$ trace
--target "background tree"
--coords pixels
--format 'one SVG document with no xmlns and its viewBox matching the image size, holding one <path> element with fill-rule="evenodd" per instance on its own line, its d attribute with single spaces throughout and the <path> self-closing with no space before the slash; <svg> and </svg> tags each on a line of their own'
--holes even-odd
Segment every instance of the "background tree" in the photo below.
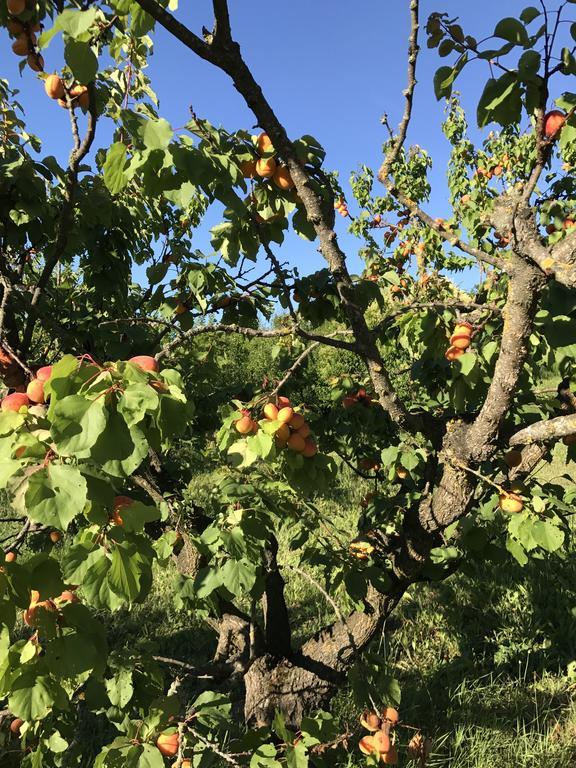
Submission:
<svg viewBox="0 0 576 768">
<path fill-rule="evenodd" d="M 298 766 L 346 761 L 350 733 L 340 733 L 323 709 L 359 662 L 407 590 L 417 582 L 445 578 L 472 558 L 543 558 L 562 550 L 570 513 L 563 486 L 537 483 L 532 473 L 560 437 L 572 445 L 576 419 L 570 387 L 576 259 L 572 170 L 576 148 L 575 94 L 552 96 L 576 67 L 564 30 L 574 3 L 562 2 L 499 21 L 490 39 L 479 42 L 443 13 L 432 14 L 426 25 L 428 44 L 453 63 L 435 73 L 436 96 L 448 99 L 444 133 L 453 147 L 447 176 L 453 215 L 447 221 L 428 214 L 430 158 L 422 148 L 405 146 L 415 91 L 420 29 L 418 1 L 409 2 L 408 80 L 401 123 L 385 143 L 379 171 L 364 167 L 350 179 L 359 214 L 352 218 L 336 175 L 324 168 L 324 149 L 314 136 L 290 139 L 233 38 L 226 0 L 213 0 L 213 23 L 198 36 L 156 0 L 68 3 L 6 1 L 0 12 L 16 52 L 70 116 L 72 149 L 66 169 L 52 158 L 36 159 L 39 141 L 28 134 L 10 86 L 1 82 L 2 115 L 0 364 L 8 393 L 0 411 L 1 476 L 14 510 L 3 542 L 0 687 L 13 732 L 20 734 L 25 766 L 80 764 L 85 730 L 103 725 L 97 766 L 225 763 Z M 175 596 L 178 606 L 204 617 L 218 635 L 213 661 L 168 680 L 144 654 L 109 654 L 102 616 L 144 600 L 159 569 L 175 558 L 181 571 Z M 194 114 L 181 133 L 160 116 L 144 68 L 157 24 L 189 50 L 229 75 L 263 132 L 227 131 Z M 299 573 L 320 566 L 326 578 L 315 585 L 337 614 L 333 624 L 296 645 L 284 586 L 292 573 L 282 562 L 282 551 L 297 552 Z M 398 761 L 398 686 L 376 668 L 375 686 L 365 685 L 362 750 L 371 760 Z M 313 502 L 344 466 L 373 481 L 374 491 L 363 500 L 353 532 L 338 531 Z M 478 101 L 477 123 L 498 126 L 478 148 L 468 139 L 466 119 L 452 88 L 462 69 L 477 59 L 490 61 L 493 72 Z M 217 459 L 223 467 L 220 482 L 201 506 L 186 493 L 186 463 Z M 315 243 L 327 267 L 301 276 L 282 255 L 288 229 Z M 335 230 L 335 212 L 348 218 L 367 268 L 352 276 Z M 192 248 L 191 237 L 211 205 L 223 206 L 223 221 L 211 231 L 216 260 Z M 56 34 L 63 36 L 65 65 L 48 75 L 41 51 Z M 104 120 L 114 123 L 113 143 L 87 163 L 97 130 Z M 465 268 L 477 269 L 478 285 L 470 294 L 455 289 L 449 274 Z M 430 745 L 417 733 L 404 753 L 425 764 Z M 555 399 L 541 399 L 536 391 L 551 374 L 562 381 Z M 146 269 L 148 286 L 142 290 L 131 281 L 135 269 Z M 44 545 L 15 558 L 26 542 L 40 537 Z M 13 635 L 17 608 L 30 631 Z M 248 362 L 236 373 L 225 362 L 243 354 Z M 350 611 L 345 615 L 333 598 L 342 593 Z M 214 446 L 202 431 L 219 426 Z"/>
</svg>

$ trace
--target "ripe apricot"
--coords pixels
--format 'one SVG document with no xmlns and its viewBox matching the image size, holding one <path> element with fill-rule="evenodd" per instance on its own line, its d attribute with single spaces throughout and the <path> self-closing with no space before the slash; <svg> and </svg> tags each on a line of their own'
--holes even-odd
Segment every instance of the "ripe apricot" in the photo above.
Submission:
<svg viewBox="0 0 576 768">
<path fill-rule="evenodd" d="M 52 365 L 43 365 L 42 368 L 38 368 L 36 372 L 36 378 L 40 381 L 47 381 L 52 375 Z"/>
<path fill-rule="evenodd" d="M 384 764 L 395 765 L 398 763 L 398 754 L 396 746 L 393 743 L 390 747 L 390 749 L 381 756 L 382 761 Z"/>
<path fill-rule="evenodd" d="M 245 415 L 235 422 L 235 427 L 238 432 L 243 435 L 250 433 L 252 430 L 252 420 L 249 415 Z"/>
<path fill-rule="evenodd" d="M 44 71 L 44 67 L 45 63 L 43 57 L 39 54 L 32 52 L 27 55 L 27 63 L 31 70 L 35 72 L 40 72 Z"/>
<path fill-rule="evenodd" d="M 305 439 L 309 436 L 311 432 L 311 428 L 310 427 L 307 423 L 304 423 L 301 427 L 297 429 L 298 434 Z"/>
<path fill-rule="evenodd" d="M 288 398 L 284 396 L 279 396 L 277 399 L 277 405 L 279 409 L 286 407 L 289 407 L 291 404 L 289 398 Z"/>
<path fill-rule="evenodd" d="M 370 735 L 364 737 L 360 739 L 359 744 L 359 748 L 362 753 L 366 755 L 369 755 L 377 751 L 375 746 L 373 737 Z"/>
<path fill-rule="evenodd" d="M 15 718 L 10 724 L 10 732 L 15 735 L 19 735 L 21 727 L 24 723 L 24 721 L 23 720 L 19 718 Z"/>
<path fill-rule="evenodd" d="M 152 372 L 159 372 L 159 366 L 158 362 L 154 357 L 146 355 L 138 355 L 130 358 L 128 362 L 130 362 L 142 369 L 142 370 Z"/>
<path fill-rule="evenodd" d="M 43 615 L 48 614 L 54 614 L 58 612 L 58 609 L 56 605 L 50 598 L 46 600 L 32 603 L 28 609 L 24 611 L 23 619 L 26 624 L 31 627 L 37 627 L 40 622 Z"/>
<path fill-rule="evenodd" d="M 119 495 L 114 498 L 113 509 L 111 518 L 115 525 L 119 526 L 123 526 L 123 519 L 120 513 L 124 509 L 128 508 L 133 505 L 134 501 L 131 497 L 125 496 L 123 495 Z"/>
<path fill-rule="evenodd" d="M 551 110 L 545 115 L 544 122 L 544 133 L 547 138 L 553 138 L 560 132 L 564 125 L 566 118 L 565 113 L 559 110 Z"/>
<path fill-rule="evenodd" d="M 455 360 L 464 354 L 466 350 L 451 346 L 445 351 L 445 358 L 450 361 L 454 361 Z"/>
<path fill-rule="evenodd" d="M 386 732 L 382 730 L 377 730 L 373 735 L 373 742 L 376 749 L 380 753 L 386 753 L 390 750 L 391 744 L 390 738 Z"/>
<path fill-rule="evenodd" d="M 282 423 L 276 432 L 275 435 L 278 440 L 286 444 L 291 435 L 291 433 L 288 424 Z"/>
<path fill-rule="evenodd" d="M 513 468 L 519 466 L 522 462 L 522 455 L 521 451 L 515 450 L 509 450 L 504 456 L 504 461 L 508 467 Z"/>
<path fill-rule="evenodd" d="M 69 590 L 64 590 L 57 599 L 60 602 L 67 602 L 76 603 L 80 602 L 78 597 L 74 593 L 73 591 Z"/>
<path fill-rule="evenodd" d="M 1 411 L 10 411 L 19 412 L 21 408 L 30 405 L 30 401 L 26 393 L 19 392 L 15 392 L 5 397 L 1 402 L 0 407 Z"/>
<path fill-rule="evenodd" d="M 7 8 L 10 15 L 17 16 L 24 12 L 26 5 L 26 0 L 7 0 Z"/>
<path fill-rule="evenodd" d="M 302 454 L 305 458 L 311 458 L 316 455 L 318 451 L 316 443 L 314 441 L 307 439 L 305 441 L 305 445 Z M 301 437 L 297 431 L 293 436 Z"/>
<path fill-rule="evenodd" d="M 65 92 L 64 85 L 60 77 L 56 74 L 51 74 L 45 79 L 44 85 L 46 94 L 52 99 L 60 99 L 64 98 Z"/>
<path fill-rule="evenodd" d="M 268 158 L 261 158 L 257 161 L 256 166 L 256 173 L 263 178 L 272 178 L 276 170 L 276 163 L 275 158 L 272 157 Z"/>
<path fill-rule="evenodd" d="M 294 430 L 300 429 L 305 423 L 305 419 L 303 415 L 299 413 L 294 413 L 289 423 L 291 428 Z"/>
<path fill-rule="evenodd" d="M 473 326 L 469 323 L 464 321 L 459 321 L 456 325 L 453 332 L 453 335 L 466 335 L 471 336 L 473 330 Z"/>
<path fill-rule="evenodd" d="M 78 103 L 82 109 L 88 109 L 89 105 L 89 95 L 87 86 L 83 85 L 76 85 L 70 89 L 70 96 L 73 100 L 77 100 Z"/>
<path fill-rule="evenodd" d="M 399 721 L 399 714 L 396 708 L 390 707 L 385 707 L 382 712 L 382 719 L 385 720 L 395 726 Z"/>
<path fill-rule="evenodd" d="M 5 557 L 5 561 L 8 563 L 15 562 L 17 558 L 17 553 L 12 551 L 10 551 L 6 553 Z"/>
<path fill-rule="evenodd" d="M 62 534 L 58 531 L 51 531 L 49 535 L 49 537 L 52 543 L 56 543 L 60 541 L 62 537 Z"/>
<path fill-rule="evenodd" d="M 510 513 L 517 513 L 522 511 L 524 504 L 522 499 L 517 493 L 502 493 L 499 498 L 499 507 L 504 511 Z"/>
<path fill-rule="evenodd" d="M 360 717 L 360 724 L 367 730 L 374 732 L 380 730 L 382 723 L 381 719 L 378 714 L 372 711 L 364 711 Z"/>
<path fill-rule="evenodd" d="M 178 752 L 180 740 L 178 732 L 175 731 L 171 733 L 165 732 L 159 735 L 156 741 L 156 746 L 164 757 L 174 757 Z"/>
<path fill-rule="evenodd" d="M 20 35 L 15 41 L 12 45 L 12 50 L 16 55 L 21 56 L 26 56 L 29 52 L 29 43 L 27 35 Z"/>
<path fill-rule="evenodd" d="M 252 423 L 251 432 L 255 434 L 256 433 L 257 433 L 259 429 L 259 425 L 257 421 L 252 420 Z"/>
<path fill-rule="evenodd" d="M 306 441 L 299 434 L 295 432 L 289 438 L 287 442 L 287 446 L 292 450 L 299 453 L 303 453 L 306 448 Z"/>
<path fill-rule="evenodd" d="M 10 19 L 7 23 L 7 28 L 11 36 L 17 36 L 21 34 L 25 31 L 25 26 L 19 21 L 15 19 Z"/>
<path fill-rule="evenodd" d="M 402 480 L 406 479 L 409 475 L 409 472 L 405 467 L 401 465 L 397 465 L 396 470 L 396 474 L 398 478 Z"/>
<path fill-rule="evenodd" d="M 273 403 L 269 403 L 264 406 L 263 412 L 265 417 L 266 418 L 273 421 L 277 419 L 278 415 L 278 409 Z"/>
<path fill-rule="evenodd" d="M 274 148 L 272 142 L 267 133 L 263 132 L 257 137 L 257 149 L 259 154 L 263 155 L 274 151 Z"/>
<path fill-rule="evenodd" d="M 470 345 L 471 339 L 470 335 L 457 335 L 453 334 L 450 338 L 450 345 L 459 349 L 463 350 L 467 349 Z"/>
<path fill-rule="evenodd" d="M 272 178 L 273 182 L 280 190 L 284 191 L 288 191 L 294 187 L 294 183 L 290 173 L 286 166 L 278 166 L 275 171 Z"/>
<path fill-rule="evenodd" d="M 26 393 L 31 402 L 40 404 L 45 402 L 44 389 L 44 383 L 37 379 L 33 379 L 27 386 Z"/>
<path fill-rule="evenodd" d="M 288 423 L 292 420 L 294 413 L 293 409 L 289 406 L 281 407 L 278 412 L 277 417 L 278 420 L 284 423 Z"/>
</svg>

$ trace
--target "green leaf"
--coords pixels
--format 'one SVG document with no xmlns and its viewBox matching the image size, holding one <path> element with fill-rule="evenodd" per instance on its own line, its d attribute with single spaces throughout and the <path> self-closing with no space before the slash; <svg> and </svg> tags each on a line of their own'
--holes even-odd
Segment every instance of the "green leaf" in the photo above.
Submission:
<svg viewBox="0 0 576 768">
<path fill-rule="evenodd" d="M 70 38 L 66 40 L 64 53 L 64 57 L 74 76 L 80 83 L 88 83 L 94 80 L 98 71 L 98 60 L 92 48 L 88 42 L 81 42 Z"/>
<path fill-rule="evenodd" d="M 112 550 L 111 565 L 110 570 L 108 575 L 110 586 L 115 592 L 127 602 L 133 602 L 138 596 L 140 592 L 140 561 L 136 547 L 130 544 L 117 544 Z"/>
<path fill-rule="evenodd" d="M 541 64 L 541 56 L 537 51 L 529 50 L 522 54 L 519 60 L 518 67 L 518 71 L 520 76 L 523 81 L 534 79 L 538 74 Z"/>
<path fill-rule="evenodd" d="M 121 413 L 128 426 L 131 427 L 144 419 L 147 413 L 157 410 L 159 403 L 159 398 L 157 392 L 148 384 L 134 384 L 127 387 L 124 391 L 118 403 L 118 412 Z"/>
<path fill-rule="evenodd" d="M 479 103 L 477 111 L 477 119 L 479 127 L 483 127 L 494 120 L 504 127 L 520 121 L 522 108 L 520 84 L 516 73 L 506 73 L 498 79 L 491 78 L 487 82 Z"/>
<path fill-rule="evenodd" d="M 307 749 L 303 741 L 298 741 L 295 746 L 289 746 L 286 751 L 286 764 L 288 768 L 306 768 L 309 764 Z"/>
<path fill-rule="evenodd" d="M 525 24 L 529 24 L 541 14 L 541 10 L 533 6 L 529 6 L 524 9 L 520 14 L 519 19 Z"/>
<path fill-rule="evenodd" d="M 111 704 L 117 708 L 124 709 L 131 700 L 134 693 L 133 678 L 133 674 L 131 669 L 122 668 L 111 678 L 106 680 L 105 685 Z"/>
<path fill-rule="evenodd" d="M 67 9 L 60 13 L 56 19 L 55 26 L 71 37 L 77 37 L 88 31 L 94 23 L 97 12 L 97 7 L 92 7 L 82 11 Z"/>
<path fill-rule="evenodd" d="M 125 188 L 129 180 L 126 170 L 127 166 L 127 150 L 125 145 L 120 142 L 116 142 L 108 149 L 105 162 L 103 168 L 103 173 L 104 183 L 112 195 L 117 194 Z"/>
<path fill-rule="evenodd" d="M 55 708 L 63 710 L 68 709 L 68 698 L 64 690 L 54 679 L 47 676 L 37 675 L 35 669 L 24 669 L 20 675 L 13 682 L 8 700 L 10 710 L 12 714 L 24 720 L 39 720 L 44 718 Z"/>
<path fill-rule="evenodd" d="M 453 83 L 458 73 L 456 68 L 447 66 L 441 66 L 436 72 L 434 76 L 434 90 L 437 100 L 448 97 L 451 95 Z"/>
<path fill-rule="evenodd" d="M 165 149 L 168 147 L 173 135 L 173 132 L 169 123 L 164 118 L 156 119 L 143 120 L 140 125 L 138 133 L 147 149 Z"/>
<path fill-rule="evenodd" d="M 133 2 L 131 6 L 132 24 L 131 31 L 138 37 L 144 36 L 154 28 L 155 22 L 154 18 L 143 10 L 137 2 Z"/>
<path fill-rule="evenodd" d="M 51 464 L 30 476 L 25 496 L 25 503 L 28 513 L 32 520 L 64 530 L 75 517 L 81 514 L 86 502 L 87 492 L 86 480 L 75 466 Z"/>
<path fill-rule="evenodd" d="M 534 522 L 532 531 L 534 539 L 540 547 L 548 552 L 553 552 L 557 550 L 563 545 L 565 536 L 564 532 L 554 524 L 547 520 L 541 520 Z"/>
<path fill-rule="evenodd" d="M 528 41 L 528 34 L 523 24 L 518 19 L 511 17 L 507 17 L 498 22 L 494 31 L 494 36 L 501 38 L 518 45 L 526 45 Z"/>
<path fill-rule="evenodd" d="M 85 458 L 89 456 L 92 448 L 106 429 L 108 418 L 108 412 L 105 406 L 105 398 L 101 397 L 95 400 L 91 400 L 79 395 L 71 395 L 59 401 L 53 409 L 51 434 L 57 448 L 58 453 L 62 456 L 73 456 L 77 458 Z"/>
<path fill-rule="evenodd" d="M 257 574 L 253 564 L 245 560 L 237 560 L 229 559 L 220 571 L 222 583 L 233 595 L 241 595 L 250 592 L 256 581 Z"/>
</svg>

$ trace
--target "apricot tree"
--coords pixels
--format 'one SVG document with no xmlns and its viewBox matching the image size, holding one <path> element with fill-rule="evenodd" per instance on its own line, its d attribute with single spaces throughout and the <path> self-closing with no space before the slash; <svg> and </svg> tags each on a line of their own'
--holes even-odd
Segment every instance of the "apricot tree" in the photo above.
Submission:
<svg viewBox="0 0 576 768">
<path fill-rule="evenodd" d="M 574 492 L 534 474 L 563 438 L 566 463 L 575 459 L 576 408 L 569 384 L 576 326 L 576 219 L 573 169 L 576 162 L 576 94 L 563 91 L 563 78 L 576 74 L 569 1 L 544 4 L 498 22 L 491 37 L 479 42 L 444 13 L 433 13 L 426 23 L 427 44 L 448 61 L 434 76 L 436 95 L 448 104 L 444 132 L 452 148 L 447 177 L 452 216 L 439 220 L 429 209 L 429 157 L 423 148 L 406 145 L 415 94 L 421 32 L 418 0 L 409 1 L 408 79 L 400 125 L 387 131 L 381 167 L 354 172 L 348 200 L 316 137 L 290 139 L 234 39 L 226 0 L 213 0 L 213 23 L 199 35 L 178 21 L 177 1 L 8 0 L 0 4 L 0 21 L 22 61 L 23 75 L 69 113 L 72 147 L 67 167 L 40 155 L 41 141 L 28 133 L 14 92 L 1 80 L 0 371 L 6 390 L 0 413 L 0 477 L 12 510 L 4 516 L 0 576 L 2 760 L 21 766 L 193 766 L 199 765 L 302 766 L 347 763 L 358 742 L 325 711 L 335 693 L 352 677 L 365 729 L 358 748 L 371 759 L 394 765 L 400 753 L 425 765 L 431 746 L 422 734 L 403 736 L 398 687 L 368 651 L 405 592 L 418 581 L 446 578 L 470 558 L 526 561 L 562 551 Z M 212 340 L 227 335 L 273 345 L 278 371 L 221 409 L 216 443 L 223 476 L 205 508 L 185 509 L 186 476 L 173 467 L 208 405 L 187 400 L 190 385 L 222 351 Z M 255 116 L 260 133 L 219 128 L 195 113 L 179 132 L 161 116 L 145 68 L 152 38 L 159 25 L 190 51 L 226 73 Z M 218 635 L 213 659 L 204 665 L 155 657 L 140 650 L 109 652 L 104 615 L 144 601 L 158 572 L 176 559 L 179 571 L 173 590 L 175 606 L 205 619 Z M 373 485 L 357 512 L 356 532 L 345 539 L 314 503 L 314 495 L 350 468 Z M 333 405 L 321 412 L 288 396 L 293 379 L 324 348 L 356 360 L 357 375 L 341 372 L 326 379 Z M 297 645 L 285 581 L 295 575 L 311 581 L 337 614 L 332 624 Z M 478 100 L 477 123 L 495 128 L 475 147 L 453 85 L 464 68 L 485 62 L 491 74 Z M 290 229 L 319 249 L 327 266 L 301 276 L 282 254 Z M 223 221 L 211 230 L 216 260 L 192 248 L 191 236 L 212 204 L 223 206 Z M 344 217 L 366 266 L 361 275 L 351 273 L 337 234 L 336 211 Z M 112 145 L 90 155 L 98 129 L 105 121 L 115 126 Z M 466 268 L 477 277 L 474 291 L 457 290 L 450 275 Z M 41 53 L 56 34 L 63 37 L 64 62 Z M 87 734 L 97 731 L 97 756 L 87 753 Z M 137 268 L 147 271 L 145 288 L 131 280 Z M 288 549 L 297 556 L 297 567 L 282 562 Z M 547 395 L 546 382 L 555 378 L 559 389 Z"/>
</svg>

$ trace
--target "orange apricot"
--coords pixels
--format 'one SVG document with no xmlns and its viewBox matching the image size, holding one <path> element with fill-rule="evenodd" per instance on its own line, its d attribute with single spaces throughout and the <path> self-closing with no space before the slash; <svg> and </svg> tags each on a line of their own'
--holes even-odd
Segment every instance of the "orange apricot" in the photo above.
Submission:
<svg viewBox="0 0 576 768">
<path fill-rule="evenodd" d="M 178 752 L 180 741 L 179 735 L 177 731 L 173 732 L 164 732 L 159 735 L 156 741 L 156 746 L 163 756 L 168 757 L 174 757 Z"/>
<path fill-rule="evenodd" d="M 463 350 L 467 349 L 470 345 L 471 341 L 470 335 L 463 335 L 461 334 L 457 335 L 453 334 L 450 338 L 450 345 L 459 349 Z"/>
<path fill-rule="evenodd" d="M 289 423 L 290 427 L 294 430 L 298 430 L 303 426 L 305 422 L 305 418 L 302 414 L 298 413 L 294 413 Z"/>
<path fill-rule="evenodd" d="M 235 427 L 238 432 L 244 435 L 250 433 L 252 430 L 252 425 L 253 423 L 251 417 L 248 415 L 243 415 L 240 419 L 235 422 Z"/>
<path fill-rule="evenodd" d="M 7 563 L 11 563 L 16 561 L 17 557 L 17 553 L 13 551 L 8 551 L 5 556 L 5 560 Z"/>
<path fill-rule="evenodd" d="M 284 191 L 288 191 L 294 187 L 294 183 L 290 173 L 286 166 L 278 166 L 275 171 L 272 178 L 273 182 L 280 190 Z"/>
<path fill-rule="evenodd" d="M 26 7 L 26 0 L 7 0 L 7 9 L 9 13 L 14 16 L 17 16 L 23 13 Z"/>
<path fill-rule="evenodd" d="M 551 139 L 557 136 L 563 127 L 566 120 L 566 116 L 565 113 L 559 110 L 551 110 L 545 115 L 544 122 L 544 133 L 547 138 Z"/>
<path fill-rule="evenodd" d="M 264 406 L 263 412 L 265 417 L 266 418 L 273 421 L 277 419 L 278 415 L 278 408 L 273 403 L 269 403 Z"/>
<path fill-rule="evenodd" d="M 311 430 L 311 429 L 309 425 L 305 422 L 302 426 L 297 429 L 298 434 L 305 439 L 310 436 Z"/>
<path fill-rule="evenodd" d="M 274 151 L 274 148 L 272 142 L 267 133 L 263 132 L 257 137 L 257 149 L 260 154 L 266 154 Z"/>
<path fill-rule="evenodd" d="M 399 721 L 399 714 L 396 708 L 390 707 L 385 707 L 382 712 L 382 719 L 392 724 L 392 725 L 396 725 Z"/>
<path fill-rule="evenodd" d="M 396 746 L 392 743 L 388 751 L 381 755 L 381 759 L 384 764 L 395 765 L 398 763 L 398 752 Z"/>
<path fill-rule="evenodd" d="M 369 755 L 376 752 L 376 748 L 375 746 L 373 737 L 370 735 L 364 737 L 360 739 L 359 744 L 359 748 L 362 753 L 366 755 Z"/>
<path fill-rule="evenodd" d="M 65 94 L 64 84 L 59 76 L 55 74 L 51 74 L 46 79 L 44 83 L 46 94 L 52 99 L 63 99 Z"/>
<path fill-rule="evenodd" d="M 318 451 L 316 443 L 314 441 L 307 439 L 305 442 L 304 448 L 302 451 L 302 455 L 306 458 L 311 458 L 316 455 Z M 302 439 L 300 434 L 297 431 L 293 436 L 297 436 Z"/>
<path fill-rule="evenodd" d="M 295 431 L 289 438 L 287 442 L 287 446 L 292 450 L 299 453 L 303 453 L 306 448 L 306 441 Z"/>
<path fill-rule="evenodd" d="M 499 499 L 499 507 L 504 511 L 510 513 L 516 513 L 521 512 L 524 506 L 522 498 L 517 493 L 501 493 Z"/>
<path fill-rule="evenodd" d="M 360 717 L 360 724 L 367 730 L 374 732 L 380 730 L 382 723 L 381 719 L 378 714 L 372 711 L 366 710 Z"/>
<path fill-rule="evenodd" d="M 379 753 L 386 753 L 390 750 L 391 744 L 390 738 L 386 732 L 382 730 L 377 730 L 373 735 L 373 742 L 376 749 Z"/>
<path fill-rule="evenodd" d="M 29 52 L 30 47 L 28 37 L 25 35 L 20 35 L 15 41 L 12 45 L 12 50 L 16 55 L 21 56 L 27 56 Z"/>
<path fill-rule="evenodd" d="M 56 543 L 60 541 L 62 537 L 62 534 L 58 531 L 51 531 L 49 535 L 50 540 L 52 543 Z"/>
<path fill-rule="evenodd" d="M 271 157 L 269 158 L 261 158 L 257 161 L 256 166 L 256 172 L 260 177 L 265 178 L 272 178 L 276 170 L 276 163 L 275 158 Z"/>
<path fill-rule="evenodd" d="M 15 718 L 10 724 L 10 732 L 15 735 L 19 735 L 21 727 L 24 723 L 24 721 L 23 720 L 19 718 Z"/>
<path fill-rule="evenodd" d="M 445 355 L 446 359 L 450 361 L 454 361 L 455 360 L 464 354 L 466 350 L 451 346 L 446 350 Z"/>
<path fill-rule="evenodd" d="M 277 417 L 278 420 L 284 423 L 288 423 L 292 420 L 294 413 L 293 409 L 289 406 L 281 407 L 278 412 Z"/>
</svg>

